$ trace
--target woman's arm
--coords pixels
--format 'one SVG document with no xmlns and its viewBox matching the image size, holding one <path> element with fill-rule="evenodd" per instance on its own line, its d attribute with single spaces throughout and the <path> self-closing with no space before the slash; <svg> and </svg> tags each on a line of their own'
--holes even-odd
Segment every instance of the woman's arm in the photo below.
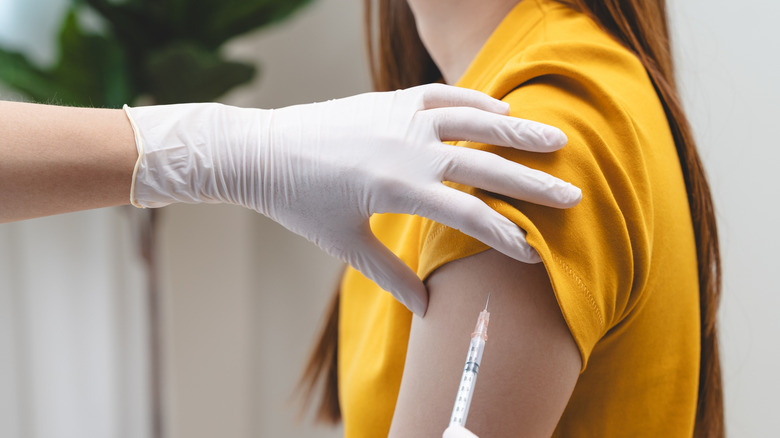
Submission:
<svg viewBox="0 0 780 438">
<path fill-rule="evenodd" d="M 439 437 L 448 424 L 463 366 L 470 337 L 479 312 L 484 307 L 487 294 L 491 293 L 489 334 L 466 427 L 482 437 L 550 437 L 567 403 L 578 377 L 581 366 L 580 354 L 560 311 L 543 265 L 520 263 L 491 249 L 473 256 L 449 263 L 436 271 L 428 280 L 430 299 L 428 312 L 424 318 L 415 317 L 413 321 L 403 378 L 390 433 L 391 437 Z"/>
<path fill-rule="evenodd" d="M 121 110 L 64 107 L 0 101 L 0 222 L 4 222 L 95 208 L 128 204 L 133 170 L 137 157 L 135 142 L 129 122 Z"/>
</svg>

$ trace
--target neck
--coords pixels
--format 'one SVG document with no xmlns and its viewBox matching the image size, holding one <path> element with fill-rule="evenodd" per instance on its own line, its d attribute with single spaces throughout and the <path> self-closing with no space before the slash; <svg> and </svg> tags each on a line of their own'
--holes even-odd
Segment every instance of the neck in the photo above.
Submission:
<svg viewBox="0 0 780 438">
<path fill-rule="evenodd" d="M 452 84 L 458 81 L 492 33 L 507 14 L 520 0 L 408 0 L 416 21 L 418 32 L 422 41 L 447 83 Z"/>
</svg>

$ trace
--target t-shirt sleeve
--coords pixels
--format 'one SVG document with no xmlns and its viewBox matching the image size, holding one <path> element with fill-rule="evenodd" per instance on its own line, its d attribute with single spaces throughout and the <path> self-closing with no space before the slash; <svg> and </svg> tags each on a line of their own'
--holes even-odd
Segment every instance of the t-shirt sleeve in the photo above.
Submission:
<svg viewBox="0 0 780 438">
<path fill-rule="evenodd" d="M 503 97 L 511 106 L 513 116 L 545 123 L 562 129 L 569 138 L 567 146 L 553 153 L 533 153 L 472 143 L 461 143 L 462 146 L 487 150 L 524 165 L 547 172 L 581 188 L 584 200 L 571 209 L 557 209 L 533 204 L 457 184 L 447 184 L 477 196 L 526 231 L 528 241 L 539 253 L 546 269 L 562 313 L 580 351 L 584 370 L 594 346 L 603 335 L 623 318 L 646 279 L 650 225 L 645 219 L 648 186 L 638 139 L 630 117 L 613 98 L 593 84 L 562 74 L 543 76 L 527 81 Z M 489 249 L 486 245 L 451 228 L 426 219 L 421 228 L 420 253 L 418 276 L 426 278 L 443 264 Z"/>
</svg>

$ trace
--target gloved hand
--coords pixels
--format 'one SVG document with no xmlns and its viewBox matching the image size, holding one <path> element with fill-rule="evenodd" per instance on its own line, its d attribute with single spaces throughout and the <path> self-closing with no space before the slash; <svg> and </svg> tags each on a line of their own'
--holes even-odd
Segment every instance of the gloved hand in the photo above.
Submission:
<svg viewBox="0 0 780 438">
<path fill-rule="evenodd" d="M 479 438 L 474 433 L 463 427 L 459 425 L 452 425 L 447 428 L 444 432 L 442 438 Z"/>
<path fill-rule="evenodd" d="M 428 293 L 418 277 L 374 237 L 367 222 L 372 214 L 389 212 L 421 215 L 465 232 L 513 258 L 528 262 L 539 262 L 538 254 L 526 243 L 524 231 L 478 199 L 442 184 L 443 180 L 466 184 L 520 199 L 555 207 L 571 207 L 581 200 L 580 190 L 544 173 L 527 168 L 487 152 L 443 144 L 447 140 L 469 140 L 542 152 L 555 151 L 566 144 L 566 136 L 556 128 L 507 116 L 508 105 L 476 91 L 434 84 L 392 92 L 363 94 L 347 98 L 274 110 L 245 109 L 211 103 L 125 108 L 134 130 L 139 157 L 130 200 L 138 207 L 161 207 L 175 202 L 238 204 L 264 214 L 362 272 L 418 315 L 425 314 Z"/>
</svg>

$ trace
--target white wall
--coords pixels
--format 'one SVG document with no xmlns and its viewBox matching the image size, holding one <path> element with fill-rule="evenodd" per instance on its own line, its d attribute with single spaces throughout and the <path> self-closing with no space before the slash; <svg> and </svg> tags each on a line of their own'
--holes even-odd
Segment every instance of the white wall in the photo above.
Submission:
<svg viewBox="0 0 780 438">
<path fill-rule="evenodd" d="M 91 437 L 144 438 L 149 434 L 147 333 L 145 279 L 142 267 L 135 257 L 137 251 L 127 210 L 114 208 L 76 213 L 0 225 L 0 436 L 12 438 L 66 438 Z"/>
<path fill-rule="evenodd" d="M 759 437 L 780 436 L 780 372 L 780 318 L 776 315 L 780 304 L 780 282 L 776 270 L 780 263 L 778 230 L 780 208 L 776 200 L 780 194 L 776 181 L 780 164 L 780 152 L 777 129 L 780 112 L 780 28 L 776 25 L 780 15 L 780 3 L 757 0 L 736 2 L 695 0 L 675 0 L 671 2 L 673 23 L 678 46 L 678 63 L 684 101 L 696 133 L 714 193 L 720 229 L 724 270 L 724 294 L 720 312 L 728 431 L 734 437 Z"/>
</svg>

